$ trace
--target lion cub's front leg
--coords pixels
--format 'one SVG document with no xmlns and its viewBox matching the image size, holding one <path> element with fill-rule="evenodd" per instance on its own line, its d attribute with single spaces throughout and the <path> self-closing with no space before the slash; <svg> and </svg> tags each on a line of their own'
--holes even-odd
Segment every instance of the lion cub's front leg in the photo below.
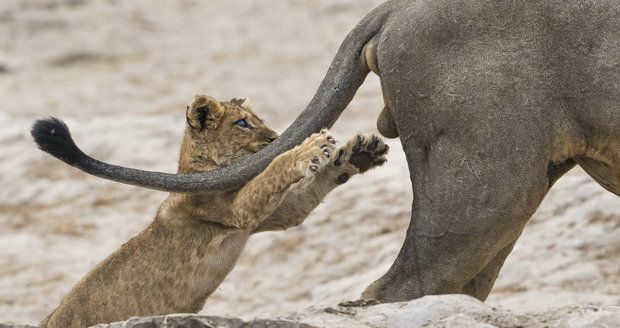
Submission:
<svg viewBox="0 0 620 328">
<path fill-rule="evenodd" d="M 353 174 L 363 173 L 375 167 L 383 165 L 386 161 L 386 157 L 389 147 L 377 136 L 373 134 L 359 134 L 350 140 L 338 150 L 337 156 L 333 159 L 334 173 L 339 173 L 337 180 L 338 183 L 345 183 Z"/>
<path fill-rule="evenodd" d="M 311 183 L 319 173 L 323 171 L 328 164 L 335 149 L 335 142 L 325 129 L 309 137 L 301 144 L 275 158 L 271 164 L 260 174 L 248 183 L 236 194 L 232 206 L 233 219 L 228 224 L 240 229 L 253 230 L 276 209 L 291 186 L 302 186 Z"/>
<path fill-rule="evenodd" d="M 339 148 L 326 167 L 315 175 L 314 179 L 309 183 L 292 186 L 276 210 L 256 228 L 254 232 L 280 230 L 284 230 L 301 224 L 313 209 L 317 207 L 326 195 L 338 186 L 344 184 L 354 175 L 365 172 L 370 169 L 381 165 L 386 162 L 386 156 L 389 148 L 378 136 L 371 134 L 359 134 Z"/>
</svg>

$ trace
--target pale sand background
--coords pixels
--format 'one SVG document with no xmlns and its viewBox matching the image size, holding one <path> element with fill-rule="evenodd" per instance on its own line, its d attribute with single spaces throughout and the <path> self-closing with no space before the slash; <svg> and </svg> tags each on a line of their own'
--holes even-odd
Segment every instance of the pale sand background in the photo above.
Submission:
<svg viewBox="0 0 620 328">
<path fill-rule="evenodd" d="M 174 172 L 184 121 L 184 107 L 194 94 L 208 94 L 218 98 L 249 97 L 260 114 L 278 131 L 282 131 L 310 100 L 342 38 L 380 0 L 208 1 L 78 1 L 5 1 L 0 2 L 0 186 L 0 322 L 38 323 L 90 268 L 146 226 L 166 194 L 108 182 L 88 176 L 36 150 L 28 131 L 34 119 L 50 114 L 67 120 L 78 143 L 91 155 L 110 162 L 147 169 Z M 266 233 L 252 237 L 237 267 L 209 300 L 202 313 L 239 315 L 245 318 L 274 316 L 308 306 L 358 298 L 360 292 L 390 266 L 400 247 L 408 224 L 411 198 L 406 163 L 398 142 L 390 142 L 392 149 L 387 166 L 357 178 L 330 195 L 302 226 L 282 233 Z M 581 304 L 620 305 L 620 199 L 598 186 L 578 168 L 559 181 L 525 230 L 502 271 L 488 303 L 517 311 Z M 370 77 L 333 130 L 341 141 L 360 131 L 372 131 L 382 103 L 378 79 Z"/>
</svg>

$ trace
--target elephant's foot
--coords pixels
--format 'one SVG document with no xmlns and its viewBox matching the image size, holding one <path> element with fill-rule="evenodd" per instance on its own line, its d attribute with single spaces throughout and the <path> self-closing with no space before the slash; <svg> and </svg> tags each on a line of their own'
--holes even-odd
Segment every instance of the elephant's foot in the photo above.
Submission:
<svg viewBox="0 0 620 328">
<path fill-rule="evenodd" d="M 487 298 L 495 282 L 501 268 L 506 258 L 510 253 L 515 243 L 516 242 L 512 242 L 504 248 L 489 262 L 484 267 L 476 276 L 464 285 L 452 284 L 446 284 L 438 286 L 440 288 L 433 290 L 423 290 L 419 286 L 421 281 L 413 275 L 398 274 L 399 270 L 395 270 L 394 267 L 385 275 L 368 286 L 362 294 L 362 300 L 355 302 L 396 302 L 409 300 L 432 294 L 464 294 L 469 295 L 483 301 Z"/>
<path fill-rule="evenodd" d="M 362 300 L 370 300 L 377 301 L 383 303 L 392 302 L 405 301 L 409 299 L 406 295 L 401 295 L 402 289 L 396 288 L 399 285 L 389 281 L 389 279 L 384 276 L 369 285 L 361 295 Z M 411 297 L 412 299 L 417 297 Z"/>
</svg>

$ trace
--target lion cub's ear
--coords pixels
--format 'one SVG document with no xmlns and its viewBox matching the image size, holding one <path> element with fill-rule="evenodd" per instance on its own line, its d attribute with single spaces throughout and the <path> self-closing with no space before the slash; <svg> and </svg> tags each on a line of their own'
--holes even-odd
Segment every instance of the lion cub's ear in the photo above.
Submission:
<svg viewBox="0 0 620 328">
<path fill-rule="evenodd" d="M 187 122 L 192 128 L 200 130 L 207 129 L 216 129 L 224 113 L 225 109 L 218 101 L 211 97 L 207 96 L 198 96 L 195 96 L 190 104 L 187 108 L 186 116 Z"/>
</svg>

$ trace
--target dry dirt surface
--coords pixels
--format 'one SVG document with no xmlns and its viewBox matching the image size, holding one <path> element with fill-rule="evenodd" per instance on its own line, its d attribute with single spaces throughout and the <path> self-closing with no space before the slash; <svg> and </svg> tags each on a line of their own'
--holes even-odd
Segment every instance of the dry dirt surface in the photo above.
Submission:
<svg viewBox="0 0 620 328">
<path fill-rule="evenodd" d="M 0 186 L 0 322 L 35 324 L 49 313 L 88 270 L 148 224 L 166 194 L 105 181 L 88 176 L 38 151 L 28 133 L 33 120 L 50 114 L 67 120 L 79 145 L 93 156 L 112 163 L 174 173 L 184 124 L 184 107 L 195 94 L 208 94 L 220 99 L 248 97 L 271 126 L 281 132 L 308 103 L 345 34 L 380 0 L 337 0 L 243 1 L 141 0 L 123 1 L 49 0 L 0 1 Z M 302 226 L 285 232 L 265 233 L 252 237 L 236 267 L 200 313 L 212 315 L 231 314 L 245 319 L 278 316 L 313 305 L 320 306 L 358 298 L 362 289 L 388 269 L 402 244 L 409 221 L 411 196 L 406 163 L 398 141 L 392 141 L 388 164 L 335 190 Z M 514 311 L 539 311 L 563 306 L 620 304 L 620 198 L 602 189 L 580 169 L 574 169 L 556 184 L 525 230 L 508 259 L 487 304 Z M 374 122 L 383 104 L 378 80 L 370 76 L 333 130 L 341 141 L 358 132 L 374 130 Z"/>
</svg>

